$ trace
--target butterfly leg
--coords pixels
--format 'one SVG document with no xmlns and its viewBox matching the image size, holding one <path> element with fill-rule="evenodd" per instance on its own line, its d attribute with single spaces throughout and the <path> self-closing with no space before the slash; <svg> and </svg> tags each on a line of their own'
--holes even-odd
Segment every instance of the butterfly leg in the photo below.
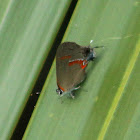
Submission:
<svg viewBox="0 0 140 140">
<path fill-rule="evenodd" d="M 80 88 L 80 86 L 79 86 L 75 88 L 73 89 L 76 90 Z"/>
<path fill-rule="evenodd" d="M 72 98 L 73 100 L 75 97 L 75 96 L 73 92 L 71 92 L 70 95 Z"/>
</svg>

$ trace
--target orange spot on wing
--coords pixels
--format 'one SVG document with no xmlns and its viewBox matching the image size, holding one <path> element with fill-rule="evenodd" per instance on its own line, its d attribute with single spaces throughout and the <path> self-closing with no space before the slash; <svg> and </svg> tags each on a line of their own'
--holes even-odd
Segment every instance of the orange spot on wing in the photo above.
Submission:
<svg viewBox="0 0 140 140">
<path fill-rule="evenodd" d="M 57 81 L 57 83 L 58 87 L 63 91 L 65 91 L 64 88 L 59 85 Z"/>
<path fill-rule="evenodd" d="M 72 57 L 70 55 L 66 56 L 60 57 L 61 60 L 68 59 L 70 59 Z"/>
<path fill-rule="evenodd" d="M 83 69 L 87 66 L 88 62 L 87 60 L 74 60 L 76 61 L 69 62 L 69 66 L 71 66 L 75 64 L 80 64 L 81 68 Z M 84 64 L 84 65 L 83 66 L 83 64 Z"/>
</svg>

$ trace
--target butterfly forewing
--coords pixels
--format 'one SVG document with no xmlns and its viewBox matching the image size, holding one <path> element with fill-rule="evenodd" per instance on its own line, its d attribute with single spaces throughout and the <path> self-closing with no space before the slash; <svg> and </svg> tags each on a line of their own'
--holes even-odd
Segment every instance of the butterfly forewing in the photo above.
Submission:
<svg viewBox="0 0 140 140">
<path fill-rule="evenodd" d="M 62 88 L 66 92 L 73 88 L 84 80 L 85 76 L 85 69 L 81 68 L 81 65 L 79 64 L 73 63 L 73 61 L 78 60 L 80 61 L 81 60 L 86 58 L 86 54 L 84 53 L 85 48 L 87 49 L 87 47 L 84 47 L 80 46 L 75 43 L 71 42 L 67 42 L 62 44 L 58 47 L 58 48 L 56 56 L 56 68 L 57 82 L 58 86 Z M 70 66 L 70 61 L 73 64 L 71 65 Z"/>
</svg>

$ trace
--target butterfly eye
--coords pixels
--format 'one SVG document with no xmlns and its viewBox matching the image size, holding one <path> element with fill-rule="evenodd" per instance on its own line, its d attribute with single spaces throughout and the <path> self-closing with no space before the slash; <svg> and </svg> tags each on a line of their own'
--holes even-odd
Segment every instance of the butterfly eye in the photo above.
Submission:
<svg viewBox="0 0 140 140">
<path fill-rule="evenodd" d="M 90 48 L 85 48 L 84 51 L 84 57 L 87 57 L 90 52 Z"/>
<path fill-rule="evenodd" d="M 90 53 L 90 49 L 88 47 L 85 52 L 87 55 Z"/>
</svg>

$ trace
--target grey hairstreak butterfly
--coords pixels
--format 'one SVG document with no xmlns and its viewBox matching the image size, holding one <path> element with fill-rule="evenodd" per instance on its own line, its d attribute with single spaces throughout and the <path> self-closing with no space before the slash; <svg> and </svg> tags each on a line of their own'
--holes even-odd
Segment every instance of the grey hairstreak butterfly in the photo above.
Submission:
<svg viewBox="0 0 140 140">
<path fill-rule="evenodd" d="M 89 46 L 81 46 L 73 42 L 65 42 L 61 44 L 60 44 L 57 50 L 56 57 L 56 71 L 57 83 L 58 89 L 55 91 L 61 96 L 62 96 L 68 93 L 69 94 L 70 94 L 72 98 L 74 98 L 74 94 L 73 91 L 79 88 L 79 87 L 76 86 L 79 85 L 85 78 L 86 72 L 85 74 L 85 69 L 87 66 L 89 62 L 89 61 L 94 60 L 95 56 L 96 58 L 94 48 L 99 48 L 97 47 L 92 48 Z"/>
</svg>

